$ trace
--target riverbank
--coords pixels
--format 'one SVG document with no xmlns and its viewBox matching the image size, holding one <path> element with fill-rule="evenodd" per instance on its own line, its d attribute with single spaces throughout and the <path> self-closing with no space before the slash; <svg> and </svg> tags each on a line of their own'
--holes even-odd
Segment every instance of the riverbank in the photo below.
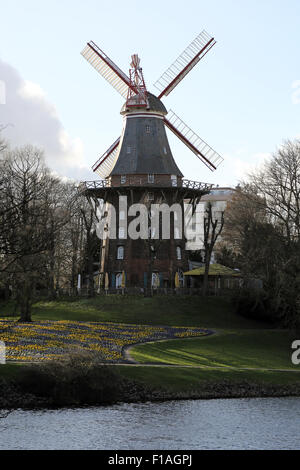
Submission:
<svg viewBox="0 0 300 470">
<path fill-rule="evenodd" d="M 49 408 L 110 405 L 116 403 L 152 402 L 173 400 L 194 399 L 243 398 L 300 396 L 300 373 L 291 371 L 243 370 L 229 370 L 225 371 L 213 369 L 204 370 L 194 367 L 138 366 L 121 365 L 117 366 L 89 365 L 83 363 L 70 366 L 54 364 L 41 365 L 20 365 L 12 364 L 0 366 L 0 409 L 35 408 Z"/>
</svg>

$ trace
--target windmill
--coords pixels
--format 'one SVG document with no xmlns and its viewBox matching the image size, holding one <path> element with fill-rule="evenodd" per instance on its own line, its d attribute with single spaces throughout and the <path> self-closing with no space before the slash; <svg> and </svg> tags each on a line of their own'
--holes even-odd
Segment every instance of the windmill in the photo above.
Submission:
<svg viewBox="0 0 300 470">
<path fill-rule="evenodd" d="M 172 131 L 211 171 L 215 170 L 222 161 L 222 157 L 184 123 L 174 111 L 166 109 L 161 99 L 169 94 L 217 42 L 207 32 L 202 31 L 163 74 L 154 85 L 158 91 L 157 96 L 147 90 L 138 54 L 132 55 L 128 76 L 91 40 L 81 52 L 84 58 L 118 91 L 125 101 L 121 110 L 124 121 L 122 134 L 93 165 L 93 170 L 101 177 L 101 181 L 83 182 L 84 194 L 98 205 L 101 200 L 117 209 L 117 219 L 121 225 L 121 211 L 118 205 L 119 197 L 123 195 L 129 198 L 132 204 L 141 203 L 150 208 L 151 204 L 166 204 L 170 207 L 175 203 L 181 206 L 181 217 L 184 221 L 184 201 L 190 200 L 194 208 L 203 195 L 208 193 L 213 185 L 185 180 L 173 157 L 168 141 L 166 128 Z M 174 284 L 175 274 L 188 270 L 188 256 L 185 250 L 185 235 L 175 236 L 175 230 L 168 240 L 162 239 L 161 234 L 157 244 L 150 234 L 148 246 L 143 240 L 127 238 L 120 234 L 119 224 L 117 239 L 107 238 L 102 246 L 100 269 L 104 281 L 108 275 L 110 287 L 120 287 L 120 279 L 126 276 L 126 285 L 134 287 L 149 287 L 152 281 L 152 286 L 170 287 Z"/>
<path fill-rule="evenodd" d="M 139 106 L 147 108 L 147 92 L 139 59 L 137 55 L 132 56 L 131 68 L 129 78 L 93 41 L 89 41 L 81 54 L 121 95 L 126 100 L 127 106 L 132 106 L 134 102 L 133 98 L 135 97 L 135 105 L 140 100 Z M 157 97 L 159 100 L 170 93 L 208 52 L 216 43 L 215 39 L 203 30 L 189 45 L 154 84 L 159 93 Z M 223 158 L 188 126 L 179 117 L 171 108 L 167 114 L 168 117 L 164 116 L 164 125 L 174 133 L 212 172 L 222 163 Z M 120 142 L 120 136 L 96 162 L 92 168 L 96 172 L 104 179 L 108 177 L 114 166 L 118 157 Z"/>
</svg>

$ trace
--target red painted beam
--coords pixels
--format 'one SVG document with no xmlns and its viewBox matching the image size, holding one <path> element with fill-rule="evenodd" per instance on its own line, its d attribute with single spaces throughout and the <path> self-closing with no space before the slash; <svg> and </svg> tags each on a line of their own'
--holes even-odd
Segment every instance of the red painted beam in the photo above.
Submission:
<svg viewBox="0 0 300 470">
<path fill-rule="evenodd" d="M 119 145 L 120 139 L 120 137 L 112 146 L 109 150 L 106 156 L 102 159 L 103 156 L 94 164 L 92 168 L 94 172 L 98 169 L 101 164 L 106 160 L 117 147 Z M 95 166 L 96 165 L 98 166 Z"/>
<path fill-rule="evenodd" d="M 132 87 L 129 79 L 125 73 L 115 64 L 114 63 L 111 59 L 107 60 L 104 56 L 101 55 L 100 50 L 102 52 L 100 48 L 99 48 L 99 52 L 90 42 L 86 44 L 104 61 L 118 76 L 122 81 L 136 93 L 136 89 Z"/>
<path fill-rule="evenodd" d="M 204 162 L 209 169 L 212 170 L 212 167 L 215 171 L 218 168 L 212 163 L 187 139 L 176 129 L 176 127 L 171 124 L 172 123 L 165 118 L 164 119 L 165 124 L 174 132 L 174 134 L 181 140 L 196 154 L 200 155 L 205 161 Z"/>
<path fill-rule="evenodd" d="M 195 59 L 201 55 L 204 51 L 214 40 L 214 38 L 211 38 L 211 39 L 195 56 L 182 70 L 171 82 L 160 94 L 158 97 L 160 99 L 165 94 L 167 90 L 171 88 L 176 81 L 191 65 Z M 204 57 L 208 51 L 212 48 L 215 43 L 214 42 L 207 50 L 203 56 Z"/>
</svg>

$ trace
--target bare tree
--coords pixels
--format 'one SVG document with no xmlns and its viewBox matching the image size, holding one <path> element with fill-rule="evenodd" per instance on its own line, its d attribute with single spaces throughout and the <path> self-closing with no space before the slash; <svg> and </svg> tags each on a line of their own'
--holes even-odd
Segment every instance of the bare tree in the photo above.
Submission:
<svg viewBox="0 0 300 470">
<path fill-rule="evenodd" d="M 248 196 L 256 199 L 256 203 L 260 205 L 270 217 L 270 222 L 282 227 L 282 232 L 286 239 L 289 243 L 299 239 L 300 235 L 300 140 L 286 141 L 259 172 L 254 172 L 249 175 L 249 187 Z"/>
<path fill-rule="evenodd" d="M 72 253 L 72 249 L 70 239 L 70 225 L 76 214 L 76 205 L 77 193 L 76 186 L 71 183 L 66 183 L 56 179 L 52 179 L 52 187 L 48 193 L 48 203 L 51 208 L 48 221 L 50 230 L 50 234 L 48 256 L 48 290 L 51 297 L 54 298 L 60 286 L 70 278 L 70 270 Z"/>
<path fill-rule="evenodd" d="M 208 287 L 208 283 L 209 269 L 210 264 L 213 250 L 218 238 L 222 231 L 224 224 L 224 211 L 220 211 L 219 217 L 214 214 L 212 203 L 208 202 L 205 210 L 204 223 L 204 237 L 203 241 L 204 247 L 204 261 L 205 267 L 203 283 L 203 295 L 207 294 Z"/>
<path fill-rule="evenodd" d="M 288 141 L 276 152 L 260 171 L 249 175 L 248 182 L 243 184 L 226 211 L 226 222 L 223 239 L 227 246 L 237 257 L 239 266 L 242 270 L 244 277 L 257 277 L 263 281 L 264 292 L 267 314 L 274 319 L 279 320 L 288 325 L 295 325 L 300 323 L 300 269 L 299 265 L 300 253 L 300 143 L 297 139 L 295 142 Z"/>
<path fill-rule="evenodd" d="M 87 280 L 89 295 L 92 296 L 95 294 L 94 289 L 94 265 L 96 254 L 98 251 L 100 245 L 99 240 L 96 234 L 96 216 L 94 207 L 89 203 L 87 199 L 79 195 L 80 209 L 83 224 L 85 240 L 84 241 L 84 268 L 86 272 L 87 276 Z"/>
<path fill-rule="evenodd" d="M 20 309 L 21 321 L 31 321 L 31 310 L 35 289 L 46 278 L 53 250 L 53 241 L 56 233 L 65 223 L 65 214 L 63 210 L 59 212 L 56 198 L 60 182 L 52 176 L 44 164 L 42 152 L 34 147 L 27 146 L 7 152 L 5 156 L 2 167 L 4 174 L 0 203 L 0 249 L 1 257 L 0 262 L 1 270 L 7 272 L 15 288 L 18 305 Z"/>
<path fill-rule="evenodd" d="M 0 156 L 2 152 L 7 149 L 8 144 L 7 143 L 4 138 L 0 136 Z M 6 127 L 0 124 L 0 135 L 1 133 L 5 128 Z"/>
</svg>

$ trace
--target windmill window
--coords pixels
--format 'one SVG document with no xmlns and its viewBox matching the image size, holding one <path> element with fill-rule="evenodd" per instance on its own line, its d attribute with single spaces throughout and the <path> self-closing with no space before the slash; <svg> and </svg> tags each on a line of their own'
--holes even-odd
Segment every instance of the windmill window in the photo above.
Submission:
<svg viewBox="0 0 300 470">
<path fill-rule="evenodd" d="M 181 260 L 182 258 L 181 247 L 177 246 L 176 248 L 176 252 L 177 260 Z"/>
<path fill-rule="evenodd" d="M 152 287 L 154 288 L 158 288 L 160 285 L 160 278 L 159 273 L 155 272 L 153 272 L 152 275 Z"/>
<path fill-rule="evenodd" d="M 116 276 L 116 288 L 121 288 L 122 286 L 122 273 L 117 273 Z"/>
<path fill-rule="evenodd" d="M 123 260 L 124 258 L 124 246 L 118 246 L 117 251 L 117 259 L 119 260 Z"/>
<path fill-rule="evenodd" d="M 131 146 L 127 146 L 127 148 L 126 153 L 129 154 L 130 154 L 132 149 Z"/>
<path fill-rule="evenodd" d="M 120 239 L 124 239 L 125 237 L 125 228 L 123 227 L 119 227 L 119 237 Z"/>
<path fill-rule="evenodd" d="M 156 227 L 149 227 L 148 230 L 148 238 L 150 238 L 154 239 L 155 237 L 156 231 Z"/>
<path fill-rule="evenodd" d="M 167 148 L 165 147 L 163 147 L 164 154 L 167 154 Z"/>
<path fill-rule="evenodd" d="M 148 183 L 154 183 L 154 174 L 148 174 Z"/>
<path fill-rule="evenodd" d="M 176 188 L 177 184 L 177 176 L 175 175 L 171 175 L 171 182 L 172 186 L 175 186 Z"/>
<path fill-rule="evenodd" d="M 151 130 L 151 127 L 148 125 L 146 125 L 145 128 L 147 134 L 150 134 Z"/>
<path fill-rule="evenodd" d="M 121 178 L 121 184 L 125 184 L 126 182 L 126 175 L 122 175 Z"/>
</svg>

